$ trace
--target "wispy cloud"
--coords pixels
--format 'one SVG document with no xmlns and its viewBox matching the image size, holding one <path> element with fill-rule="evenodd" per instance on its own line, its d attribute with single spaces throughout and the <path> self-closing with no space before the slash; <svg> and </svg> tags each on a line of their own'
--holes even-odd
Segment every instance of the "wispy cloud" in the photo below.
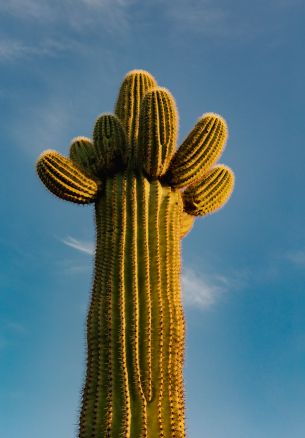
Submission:
<svg viewBox="0 0 305 438">
<path fill-rule="evenodd" d="M 264 34 L 273 34 L 274 36 L 285 21 L 287 13 L 287 8 L 291 9 L 300 5 L 303 0 L 265 0 L 265 2 L 254 2 L 250 5 L 242 4 L 236 6 L 223 0 L 177 0 L 173 2 L 165 0 L 153 0 L 160 4 L 165 14 L 170 21 L 175 31 L 175 37 L 181 33 L 185 38 L 186 30 L 190 36 L 196 34 L 209 38 L 224 39 L 234 39 L 241 42 L 251 39 Z"/>
<path fill-rule="evenodd" d="M 76 51 L 80 49 L 80 45 L 68 40 L 63 40 L 61 41 L 53 39 L 45 39 L 44 41 L 40 41 L 37 45 L 29 44 L 17 39 L 5 39 L 5 38 L 0 41 L 0 61 L 15 60 L 17 59 L 35 56 L 43 56 L 52 57 L 71 51 Z"/>
<path fill-rule="evenodd" d="M 141 24 L 145 21 L 151 23 L 156 18 L 166 20 L 166 26 L 169 31 L 173 30 L 175 38 L 178 34 L 185 36 L 186 31 L 190 34 L 199 34 L 207 37 L 226 38 L 249 38 L 261 33 L 269 33 L 274 27 L 270 21 L 275 15 L 279 18 L 275 21 L 280 21 L 288 7 L 299 6 L 303 0 L 267 0 L 263 5 L 259 3 L 249 6 L 233 7 L 224 0 L 177 0 L 173 1 L 163 0 L 147 0 L 144 4 L 138 0 L 8 0 L 0 3 L 0 13 L 8 14 L 22 22 L 30 22 L 35 26 L 44 26 L 44 33 L 48 32 L 56 38 L 54 32 L 55 24 L 61 35 L 73 34 L 73 38 L 77 38 L 78 34 L 82 35 L 109 33 L 119 38 L 127 32 L 132 30 L 136 19 L 133 6 L 138 5 L 138 9 L 143 11 L 146 7 L 150 14 L 140 13 L 137 17 L 141 17 Z"/>
<path fill-rule="evenodd" d="M 4 60 L 13 59 L 19 58 L 20 56 L 24 56 L 29 53 L 29 47 L 25 45 L 21 42 L 17 40 L 3 40 L 1 41 L 0 42 L 0 60 Z"/>
<path fill-rule="evenodd" d="M 305 250 L 299 249 L 301 250 L 296 250 L 287 252 L 286 255 L 286 259 L 292 263 L 294 265 L 298 267 L 305 267 Z"/>
<path fill-rule="evenodd" d="M 53 16 L 52 9 L 52 5 L 50 1 L 44 0 L 8 0 L 0 3 L 0 11 L 8 13 L 12 15 L 24 17 L 31 17 L 35 19 L 40 19 L 42 18 L 49 19 Z"/>
<path fill-rule="evenodd" d="M 63 272 L 70 275 L 73 274 L 84 274 L 89 272 L 92 268 L 89 258 L 85 260 L 83 259 L 81 260 L 78 258 L 72 256 L 70 257 L 66 257 L 57 261 L 57 263 L 60 268 L 60 272 Z M 87 256 L 94 257 L 94 246 L 93 242 L 79 240 L 71 236 L 67 236 L 67 237 L 59 239 L 63 244 Z"/>
<path fill-rule="evenodd" d="M 217 275 L 211 276 L 210 275 L 200 276 L 191 268 L 186 268 L 182 274 L 182 286 L 183 298 L 185 305 L 198 308 L 205 309 L 215 304 L 222 294 L 228 291 L 230 282 L 226 277 Z"/>
<path fill-rule="evenodd" d="M 27 111 L 22 113 L 22 117 L 16 117 L 14 124 L 8 134 L 11 138 L 14 144 L 19 147 L 30 156 L 31 159 L 37 159 L 42 150 L 51 149 L 56 149 L 60 151 L 63 144 L 66 144 L 66 140 L 74 115 L 68 102 L 63 100 L 60 96 L 55 95 L 45 99 L 43 104 L 32 105 Z"/>
<path fill-rule="evenodd" d="M 67 22 L 75 31 L 92 30 L 96 29 L 97 26 L 104 31 L 111 33 L 121 34 L 127 31 L 130 27 L 131 16 L 129 12 L 129 7 L 138 0 L 125 0 L 78 0 L 70 7 L 68 7 L 69 13 L 66 18 Z M 71 0 L 64 0 L 70 6 Z"/>
<path fill-rule="evenodd" d="M 76 258 L 63 258 L 65 259 L 60 259 L 56 262 L 57 270 L 58 272 L 70 275 L 77 275 L 82 274 L 80 275 L 91 273 L 92 269 L 91 263 L 77 260 L 74 259 Z"/>
<path fill-rule="evenodd" d="M 13 321 L 6 321 L 6 327 L 8 331 L 18 334 L 22 335 L 28 333 L 28 331 L 24 325 L 19 322 Z"/>
<path fill-rule="evenodd" d="M 94 255 L 94 245 L 92 242 L 82 241 L 79 240 L 70 236 L 69 236 L 61 240 L 66 245 L 75 249 L 81 252 L 88 254 L 92 256 Z"/>
<path fill-rule="evenodd" d="M 0 4 L 0 11 L 23 20 L 32 20 L 39 24 L 43 23 L 47 25 L 56 22 L 64 24 L 66 28 L 71 27 L 75 30 L 81 31 L 85 28 L 91 32 L 90 24 L 98 23 L 103 24 L 103 30 L 110 31 L 120 31 L 128 26 L 129 20 L 128 8 L 138 0 L 64 0 L 60 1 L 48 0 L 9 0 Z"/>
<path fill-rule="evenodd" d="M 78 57 L 84 55 L 87 59 L 88 53 L 95 52 L 95 45 L 103 34 L 107 33 L 121 39 L 130 29 L 133 17 L 130 11 L 130 6 L 135 2 L 131 0 L 65 0 L 59 1 L 55 0 L 9 0 L 0 3 L 0 28 L 4 17 L 4 21 L 12 24 L 3 26 L 0 36 L 0 62 L 11 62 L 26 58 L 49 57 L 58 57 L 70 53 L 77 54 Z M 88 44 L 88 35 L 94 36 L 94 40 Z M 34 31 L 29 33 L 29 25 Z"/>
</svg>

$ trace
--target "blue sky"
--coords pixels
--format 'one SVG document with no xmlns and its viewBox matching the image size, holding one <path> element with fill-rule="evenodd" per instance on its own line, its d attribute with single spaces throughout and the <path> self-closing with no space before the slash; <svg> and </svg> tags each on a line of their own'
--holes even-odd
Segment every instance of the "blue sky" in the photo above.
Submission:
<svg viewBox="0 0 305 438">
<path fill-rule="evenodd" d="M 7 0 L 0 4 L 0 80 L 1 153 L 0 318 L 0 435 L 7 438 L 71 438 L 76 436 L 81 385 L 83 381 L 85 357 L 85 319 L 92 280 L 94 228 L 92 207 L 80 207 L 57 199 L 47 192 L 35 174 L 34 164 L 41 151 L 51 148 L 66 154 L 72 138 L 78 135 L 90 136 L 96 115 L 113 109 L 120 81 L 128 71 L 135 68 L 147 69 L 175 96 L 180 115 L 180 143 L 203 112 L 221 113 L 228 121 L 230 136 L 221 161 L 233 168 L 236 176 L 235 191 L 229 203 L 217 214 L 199 219 L 183 243 L 183 291 L 187 324 L 187 338 L 185 375 L 188 438 L 305 438 L 305 280 L 304 69 L 304 0 L 259 0 L 255 2 L 213 0 Z"/>
</svg>

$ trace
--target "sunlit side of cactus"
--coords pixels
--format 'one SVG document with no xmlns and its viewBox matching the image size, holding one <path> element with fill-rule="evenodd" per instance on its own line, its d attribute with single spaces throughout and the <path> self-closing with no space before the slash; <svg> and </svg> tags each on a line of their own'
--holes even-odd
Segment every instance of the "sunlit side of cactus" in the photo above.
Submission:
<svg viewBox="0 0 305 438">
<path fill-rule="evenodd" d="M 231 169 L 222 165 L 214 166 L 224 147 L 227 135 L 226 121 L 212 112 L 203 116 L 177 151 L 176 146 L 178 119 L 175 103 L 169 91 L 157 86 L 155 79 L 147 72 L 135 69 L 126 76 L 121 87 L 114 114 L 103 114 L 96 121 L 92 141 L 84 137 L 75 137 L 70 148 L 70 158 L 66 158 L 54 151 L 45 151 L 36 162 L 38 175 L 49 190 L 60 198 L 82 204 L 95 203 L 96 233 L 95 277 L 87 322 L 87 368 L 80 415 L 79 438 L 123 437 L 128 438 L 185 438 L 183 372 L 184 350 L 184 318 L 181 300 L 180 281 L 180 240 L 191 228 L 196 216 L 214 212 L 227 201 L 233 189 L 234 177 Z"/>
</svg>

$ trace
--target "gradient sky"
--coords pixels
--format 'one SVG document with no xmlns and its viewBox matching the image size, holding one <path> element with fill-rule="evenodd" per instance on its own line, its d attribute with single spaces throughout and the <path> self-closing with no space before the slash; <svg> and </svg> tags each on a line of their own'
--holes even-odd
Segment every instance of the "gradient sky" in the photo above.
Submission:
<svg viewBox="0 0 305 438">
<path fill-rule="evenodd" d="M 305 438 L 305 254 L 304 149 L 305 6 L 302 0 L 257 0 L 253 2 L 237 0 L 7 0 L 0 3 L 0 119 L 1 128 L 0 197 L 1 201 L 0 268 L 0 436 L 7 438 L 75 438 L 85 360 L 85 320 L 92 280 L 94 234 L 93 209 L 63 202 L 46 191 L 35 174 L 35 161 L 43 150 L 51 148 L 67 154 L 71 139 L 78 135 L 90 136 L 96 116 L 112 110 L 121 80 L 130 69 L 139 68 L 148 70 L 174 94 L 180 114 L 180 143 L 202 113 L 210 111 L 222 114 L 228 121 L 230 136 L 221 161 L 234 169 L 237 185 L 230 201 L 218 214 L 199 219 L 183 243 L 183 291 L 187 323 L 187 339 L 185 372 L 188 438 Z"/>
</svg>

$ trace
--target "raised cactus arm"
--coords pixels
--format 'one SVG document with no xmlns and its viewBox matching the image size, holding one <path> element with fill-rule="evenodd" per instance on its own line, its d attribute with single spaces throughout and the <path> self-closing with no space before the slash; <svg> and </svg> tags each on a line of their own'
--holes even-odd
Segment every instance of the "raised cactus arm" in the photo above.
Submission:
<svg viewBox="0 0 305 438">
<path fill-rule="evenodd" d="M 87 323 L 87 366 L 80 419 L 79 438 L 185 438 L 183 372 L 184 350 L 184 316 L 182 307 L 180 286 L 181 238 L 189 232 L 196 216 L 213 212 L 227 201 L 233 189 L 234 177 L 230 169 L 222 165 L 214 166 L 226 142 L 227 130 L 224 120 L 215 114 L 206 114 L 197 124 L 176 152 L 178 117 L 174 100 L 169 91 L 160 87 L 149 73 L 136 69 L 126 76 L 121 87 L 114 114 L 102 114 L 96 121 L 92 141 L 84 137 L 75 137 L 70 148 L 70 159 L 52 151 L 47 152 L 38 159 L 37 168 L 39 176 L 51 192 L 64 199 L 80 203 L 95 202 L 96 240 L 95 277 Z"/>
<path fill-rule="evenodd" d="M 149 90 L 157 86 L 157 83 L 151 74 L 142 70 L 133 70 L 126 75 L 121 85 L 115 109 L 115 113 L 124 126 L 128 142 L 128 153 L 129 165 L 132 167 L 136 161 L 134 157 L 138 148 L 138 137 L 139 121 L 142 99 Z"/>
<path fill-rule="evenodd" d="M 139 150 L 139 157 L 138 161 L 140 165 L 149 176 L 154 179 L 163 175 L 167 170 L 176 147 L 177 133 L 177 113 L 174 99 L 168 90 L 159 87 L 153 89 L 146 93 L 143 99 L 140 113 L 138 146 Z"/>
<path fill-rule="evenodd" d="M 200 119 L 185 140 L 176 153 L 172 161 L 165 179 L 168 183 L 174 187 L 179 188 L 185 187 L 201 179 L 209 169 L 219 158 L 223 150 L 227 137 L 227 127 L 223 118 L 213 113 L 207 113 Z"/>
</svg>

